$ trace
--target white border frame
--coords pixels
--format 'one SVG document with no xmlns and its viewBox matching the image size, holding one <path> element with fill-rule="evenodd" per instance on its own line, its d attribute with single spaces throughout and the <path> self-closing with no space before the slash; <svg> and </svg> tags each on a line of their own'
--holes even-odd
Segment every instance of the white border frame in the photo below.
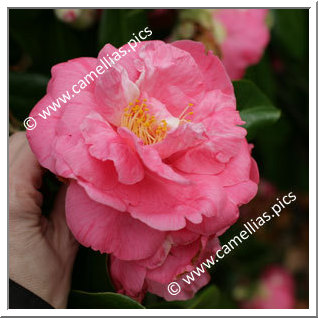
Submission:
<svg viewBox="0 0 318 318">
<path fill-rule="evenodd" d="M 238 7 L 303 8 L 309 8 L 309 63 L 310 67 L 309 78 L 309 108 L 310 112 L 309 125 L 309 165 L 310 169 L 309 182 L 309 211 L 310 215 L 309 232 L 309 309 L 219 309 L 136 309 L 132 310 L 122 309 L 67 309 L 53 310 L 35 309 L 29 310 L 7 309 L 8 292 L 7 288 L 8 284 L 7 277 L 8 269 L 7 262 L 2 261 L 0 266 L 1 270 L 0 283 L 0 314 L 8 316 L 93 316 L 164 316 L 168 315 L 179 316 L 281 316 L 316 316 L 316 14 L 317 4 L 313 1 L 286 1 L 276 0 L 258 1 L 244 0 L 239 2 L 223 0 L 206 1 L 198 0 L 192 2 L 179 0 L 174 1 L 168 0 L 157 1 L 156 6 L 153 1 L 134 0 L 134 7 L 146 8 L 153 7 L 158 8 L 195 7 L 212 7 Z M 100 0 L 91 0 L 87 2 L 76 0 L 61 0 L 49 1 L 31 0 L 27 2 L 20 0 L 5 1 L 1 8 L 1 43 L 7 43 L 7 50 L 1 49 L 1 73 L 2 83 L 0 87 L 1 95 L 5 97 L 5 102 L 0 109 L 2 129 L 1 142 L 2 149 L 7 149 L 8 127 L 8 113 L 5 105 L 8 105 L 8 12 L 8 8 L 19 7 L 24 8 L 26 3 L 30 7 L 68 7 L 84 7 L 88 4 L 92 7 L 98 8 L 109 7 L 132 7 L 128 1 L 112 2 Z M 2 255 L 7 255 L 7 206 L 3 205 L 1 216 L 1 247 Z M 1 179 L 1 202 L 7 202 L 7 180 Z M 1 169 L 8 168 L 5 158 L 1 158 Z M 3 260 L 8 258 L 3 256 Z"/>
</svg>

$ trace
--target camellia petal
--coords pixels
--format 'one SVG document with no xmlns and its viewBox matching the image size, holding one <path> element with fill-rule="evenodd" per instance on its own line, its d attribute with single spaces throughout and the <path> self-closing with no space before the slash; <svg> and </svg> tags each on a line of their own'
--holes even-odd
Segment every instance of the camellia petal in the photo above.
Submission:
<svg viewBox="0 0 318 318">
<path fill-rule="evenodd" d="M 81 127 L 82 128 L 86 144 L 90 145 L 89 147 L 89 151 L 92 156 L 102 161 L 110 160 L 114 162 L 118 176 L 118 181 L 127 184 L 133 184 L 142 180 L 144 176 L 144 169 L 138 157 L 131 147 L 115 132 L 108 122 L 102 119 L 100 115 L 96 113 L 92 113 L 86 118 Z"/>
<path fill-rule="evenodd" d="M 104 253 L 111 253 L 120 258 L 126 260 L 134 260 L 146 258 L 154 254 L 164 241 L 165 237 L 165 232 L 157 231 L 134 219 L 126 212 L 120 212 L 108 206 L 100 204 L 90 199 L 85 192 L 83 188 L 73 181 L 68 188 L 66 199 L 66 215 L 67 223 L 76 238 L 86 247 L 91 247 Z M 134 243 L 134 248 L 126 244 L 122 244 L 123 240 Z"/>
</svg>

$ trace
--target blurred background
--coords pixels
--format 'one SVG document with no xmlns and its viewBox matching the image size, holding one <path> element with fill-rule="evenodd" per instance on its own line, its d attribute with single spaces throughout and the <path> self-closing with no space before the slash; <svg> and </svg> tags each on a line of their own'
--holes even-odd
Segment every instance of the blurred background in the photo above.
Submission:
<svg viewBox="0 0 318 318">
<path fill-rule="evenodd" d="M 222 245 L 241 231 L 244 223 L 266 211 L 281 197 L 292 191 L 298 199 L 283 210 L 280 217 L 272 220 L 211 269 L 211 282 L 196 295 L 194 300 L 182 302 L 167 302 L 154 295 L 148 294 L 142 304 L 148 308 L 276 308 L 284 303 L 285 308 L 308 308 L 308 268 L 309 156 L 308 47 L 308 10 L 292 9 L 275 9 L 268 12 L 265 23 L 270 33 L 270 38 L 258 62 L 245 68 L 244 80 L 252 81 L 276 108 L 281 111 L 279 116 L 269 124 L 261 125 L 256 129 L 248 129 L 248 141 L 254 144 L 253 155 L 259 166 L 261 180 L 258 195 L 251 203 L 241 208 L 241 218 L 221 238 Z M 35 104 L 45 93 L 52 65 L 71 59 L 86 56 L 96 57 L 100 49 L 108 42 L 118 47 L 129 41 L 134 33 L 148 26 L 152 31 L 151 40 L 173 41 L 179 39 L 190 39 L 203 42 L 207 49 L 211 49 L 222 58 L 223 52 L 217 36 L 210 27 L 209 18 L 214 10 L 196 9 L 173 10 L 169 9 L 144 10 L 140 9 L 114 9 L 98 10 L 76 9 L 9 9 L 9 133 L 24 129 L 23 122 Z M 81 246 L 74 268 L 69 308 L 123 308 L 117 304 L 81 294 L 75 290 L 93 293 L 115 291 L 107 274 L 107 256 Z M 47 171 L 42 191 L 45 196 L 44 209 L 48 214 L 60 182 Z"/>
</svg>

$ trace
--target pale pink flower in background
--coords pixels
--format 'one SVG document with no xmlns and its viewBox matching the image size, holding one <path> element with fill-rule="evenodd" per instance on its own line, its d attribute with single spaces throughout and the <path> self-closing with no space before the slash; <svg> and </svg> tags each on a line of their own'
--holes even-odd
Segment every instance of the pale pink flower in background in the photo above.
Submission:
<svg viewBox="0 0 318 318">
<path fill-rule="evenodd" d="M 276 265 L 270 265 L 262 274 L 256 292 L 249 300 L 242 302 L 242 308 L 251 309 L 293 309 L 295 306 L 295 292 L 294 279 L 290 273 L 284 268 L 280 266 Z"/>
<path fill-rule="evenodd" d="M 73 27 L 79 29 L 85 29 L 93 25 L 94 23 L 97 19 L 99 15 L 98 10 L 94 9 L 54 9 L 54 12 L 57 18 L 61 21 L 72 26 Z"/>
<path fill-rule="evenodd" d="M 184 9 L 179 12 L 179 17 L 178 22 L 173 32 L 167 39 L 168 42 L 183 39 L 190 39 L 204 43 L 207 50 L 212 50 L 223 62 L 227 72 L 232 80 L 237 80 L 243 77 L 247 68 L 259 62 L 262 57 L 270 38 L 269 26 L 267 24 L 269 9 Z"/>
<path fill-rule="evenodd" d="M 270 36 L 269 29 L 266 23 L 266 17 L 268 13 L 268 9 L 220 9 L 212 12 L 212 16 L 220 27 L 224 29 L 224 37 L 220 39 L 220 44 L 222 55 L 222 61 L 231 79 L 238 79 L 243 78 L 246 68 L 259 62 L 269 41 Z"/>
<path fill-rule="evenodd" d="M 36 129 L 26 132 L 30 145 L 41 165 L 57 175 L 70 180 L 66 200 L 66 214 L 67 222 L 76 239 L 83 245 L 111 255 L 111 273 L 117 290 L 140 301 L 147 290 L 171 300 L 167 290 L 167 284 L 198 265 L 203 257 L 209 257 L 218 246 L 218 237 L 237 220 L 239 213 L 238 207 L 249 202 L 256 195 L 259 176 L 257 166 L 251 155 L 251 147 L 246 140 L 246 130 L 238 125 L 243 124 L 238 113 L 232 84 L 220 60 L 210 52 L 206 54 L 202 44 L 191 41 L 181 41 L 169 44 L 159 41 L 139 43 L 136 52 L 129 52 L 56 112 L 43 121 L 38 114 L 80 79 L 94 70 L 100 63 L 100 59 L 118 50 L 108 44 L 102 49 L 97 58 L 79 58 L 54 66 L 46 94 L 36 105 L 30 115 L 38 121 Z M 210 279 L 208 273 L 172 299 L 188 299 Z M 130 46 L 126 45 L 121 48 L 129 51 Z"/>
</svg>

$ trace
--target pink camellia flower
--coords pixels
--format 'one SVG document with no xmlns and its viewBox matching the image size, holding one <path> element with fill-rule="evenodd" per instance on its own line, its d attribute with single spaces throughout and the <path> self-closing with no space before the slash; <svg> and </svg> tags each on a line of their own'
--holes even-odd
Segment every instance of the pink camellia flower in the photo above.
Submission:
<svg viewBox="0 0 318 318">
<path fill-rule="evenodd" d="M 41 165 L 59 176 L 70 180 L 66 198 L 66 216 L 68 225 L 77 240 L 84 246 L 110 254 L 111 275 L 118 291 L 141 301 L 146 290 L 172 300 L 189 298 L 210 279 L 208 274 L 185 288 L 176 297 L 167 293 L 167 285 L 198 265 L 203 258 L 213 254 L 219 246 L 217 238 L 238 219 L 238 207 L 249 202 L 256 195 L 259 176 L 257 166 L 251 155 L 251 147 L 245 139 L 246 130 L 238 125 L 243 124 L 238 113 L 232 84 L 219 59 L 210 52 L 206 55 L 203 44 L 190 41 L 181 41 L 169 44 L 159 41 L 140 42 L 134 52 L 130 52 L 130 46 L 126 45 L 120 49 L 129 52 L 103 73 L 95 77 L 92 72 L 100 66 L 103 57 L 111 56 L 117 49 L 108 44 L 100 51 L 98 58 L 79 58 L 54 66 L 46 94 L 36 105 L 30 114 L 37 122 L 36 129 L 27 132 L 28 140 Z M 94 80 L 66 104 L 45 120 L 39 117 L 39 113 L 87 74 Z"/>
<path fill-rule="evenodd" d="M 183 39 L 190 39 L 204 43 L 205 47 L 218 55 L 224 64 L 227 72 L 232 80 L 243 78 L 246 68 L 259 62 L 269 41 L 270 35 L 266 20 L 268 13 L 268 9 L 186 9 L 181 11 L 178 24 L 172 34 L 168 39 L 168 42 Z"/>
<path fill-rule="evenodd" d="M 242 308 L 257 309 L 293 309 L 295 305 L 295 301 L 294 280 L 292 276 L 283 268 L 277 265 L 272 265 L 265 270 L 262 275 L 259 284 L 257 291 L 251 299 L 242 303 Z"/>
<path fill-rule="evenodd" d="M 213 11 L 212 15 L 215 20 L 216 29 L 219 27 L 224 29 L 224 36 L 220 38 L 220 43 L 222 55 L 222 60 L 231 79 L 239 79 L 243 77 L 247 67 L 259 62 L 268 43 L 270 38 L 268 26 L 266 24 L 266 17 L 268 13 L 268 9 L 221 9 Z"/>
</svg>

